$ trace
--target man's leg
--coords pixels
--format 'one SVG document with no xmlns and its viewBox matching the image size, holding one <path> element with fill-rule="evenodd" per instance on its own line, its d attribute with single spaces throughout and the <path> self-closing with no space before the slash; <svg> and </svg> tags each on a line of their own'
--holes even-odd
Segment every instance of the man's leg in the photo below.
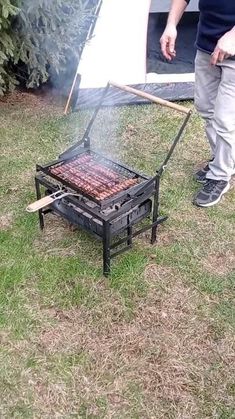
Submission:
<svg viewBox="0 0 235 419">
<path fill-rule="evenodd" d="M 231 60 L 225 60 L 218 66 L 221 70 L 222 74 L 215 105 L 213 126 L 216 133 L 216 137 L 214 153 L 214 160 L 209 164 L 210 170 L 207 174 L 207 178 L 217 180 L 229 181 L 234 172 L 235 162 L 235 61 Z"/>
<path fill-rule="evenodd" d="M 221 81 L 221 68 L 214 66 L 210 66 L 210 55 L 202 52 L 198 50 L 195 61 L 195 106 L 199 113 L 205 121 L 206 127 L 205 126 L 206 133 L 211 149 L 211 157 L 214 158 L 215 154 L 217 137 L 216 136 L 216 131 L 213 124 L 214 115 L 214 111 L 219 85 Z"/>
<path fill-rule="evenodd" d="M 230 186 L 229 181 L 234 168 L 235 156 L 234 157 L 235 149 L 235 119 L 233 113 L 235 106 L 235 63 L 231 60 L 225 60 L 222 64 L 215 66 L 210 66 L 210 56 L 202 53 L 198 53 L 196 63 L 196 90 L 195 101 L 196 107 L 201 115 L 206 120 L 206 131 L 211 147 L 213 160 L 209 165 L 204 176 L 205 184 L 202 189 L 198 192 L 193 201 L 195 205 L 202 207 L 209 207 L 218 203 L 223 195 L 228 191 Z"/>
</svg>

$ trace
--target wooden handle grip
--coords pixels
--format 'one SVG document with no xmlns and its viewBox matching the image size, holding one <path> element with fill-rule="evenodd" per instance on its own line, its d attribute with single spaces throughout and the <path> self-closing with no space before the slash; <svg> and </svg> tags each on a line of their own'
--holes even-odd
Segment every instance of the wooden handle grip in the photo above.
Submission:
<svg viewBox="0 0 235 419">
<path fill-rule="evenodd" d="M 35 203 L 30 204 L 26 209 L 26 211 L 32 213 L 30 212 L 35 212 L 47 206 L 53 202 L 54 202 L 55 199 L 51 196 L 46 196 L 39 200 L 34 202 Z"/>
<path fill-rule="evenodd" d="M 112 81 L 109 81 L 109 85 L 116 87 L 126 92 L 142 97 L 151 101 L 157 104 L 159 104 L 163 106 L 168 107 L 175 110 L 186 114 L 191 113 L 191 110 L 185 107 L 169 101 L 163 99 L 143 91 L 130 87 L 131 86 L 122 85 Z"/>
</svg>

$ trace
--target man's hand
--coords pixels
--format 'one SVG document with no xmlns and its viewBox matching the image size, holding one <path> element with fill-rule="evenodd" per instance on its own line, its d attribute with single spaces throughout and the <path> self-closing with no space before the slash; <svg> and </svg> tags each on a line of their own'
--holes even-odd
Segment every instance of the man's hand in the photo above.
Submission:
<svg viewBox="0 0 235 419">
<path fill-rule="evenodd" d="M 167 25 L 161 37 L 160 41 L 162 53 L 165 58 L 171 61 L 176 55 L 175 46 L 176 39 L 177 37 L 177 33 L 176 26 L 172 24 L 167 24 Z"/>
<path fill-rule="evenodd" d="M 221 37 L 218 42 L 214 51 L 211 56 L 211 65 L 215 65 L 220 62 L 229 57 L 235 55 L 235 26 L 234 28 Z"/>
</svg>

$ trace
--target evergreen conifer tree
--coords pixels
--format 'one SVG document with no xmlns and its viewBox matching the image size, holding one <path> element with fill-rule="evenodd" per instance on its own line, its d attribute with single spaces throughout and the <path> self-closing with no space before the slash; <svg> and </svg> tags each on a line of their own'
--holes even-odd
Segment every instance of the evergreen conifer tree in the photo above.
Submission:
<svg viewBox="0 0 235 419">
<path fill-rule="evenodd" d="M 19 82 L 29 88 L 34 88 L 46 82 L 50 77 L 58 84 L 71 77 L 74 73 L 77 65 L 80 52 L 85 41 L 88 29 L 94 18 L 94 7 L 98 0 L 0 0 L 0 91 L 4 92 L 10 88 L 16 83 Z"/>
<path fill-rule="evenodd" d="M 10 71 L 8 67 L 9 60 L 14 58 L 14 43 L 13 38 L 11 32 L 11 18 L 19 12 L 18 8 L 14 6 L 13 2 L 10 0 L 0 0 L 0 96 L 7 90 L 11 90 L 15 84 L 15 80 Z"/>
</svg>

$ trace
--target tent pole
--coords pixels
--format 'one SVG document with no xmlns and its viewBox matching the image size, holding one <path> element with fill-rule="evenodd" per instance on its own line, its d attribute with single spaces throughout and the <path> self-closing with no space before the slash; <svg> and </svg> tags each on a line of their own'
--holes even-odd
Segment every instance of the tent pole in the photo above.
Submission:
<svg viewBox="0 0 235 419">
<path fill-rule="evenodd" d="M 74 90 L 78 75 L 78 70 L 77 68 L 76 74 L 73 81 L 72 87 L 71 87 L 67 102 L 64 110 L 64 115 L 67 115 L 68 111 L 68 110 L 72 96 Z"/>
<path fill-rule="evenodd" d="M 68 110 L 69 106 L 72 96 L 76 83 L 78 75 L 79 63 L 77 69 L 73 82 L 68 98 L 64 111 L 64 115 L 67 115 Z M 92 35 L 93 32 L 96 24 L 96 20 L 91 25 L 87 35 L 86 42 L 89 40 Z M 103 0 L 99 0 L 94 14 L 96 17 L 97 20 L 102 4 Z"/>
</svg>

